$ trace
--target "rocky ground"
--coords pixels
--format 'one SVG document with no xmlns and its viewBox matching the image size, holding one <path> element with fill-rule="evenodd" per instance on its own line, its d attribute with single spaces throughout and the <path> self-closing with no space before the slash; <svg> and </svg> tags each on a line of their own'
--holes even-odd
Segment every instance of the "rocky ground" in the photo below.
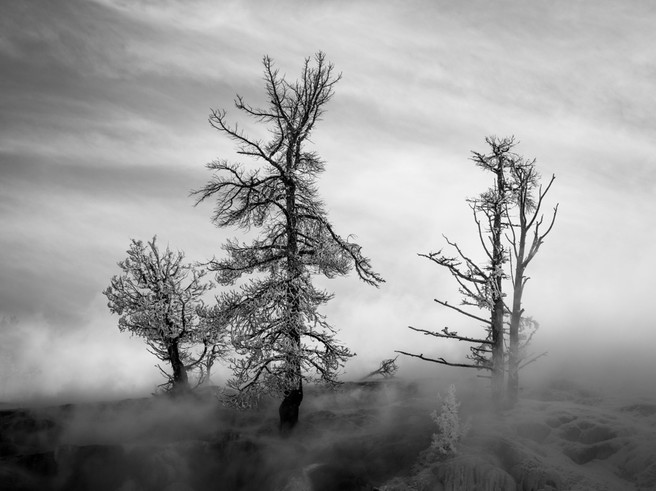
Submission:
<svg viewBox="0 0 656 491">
<path fill-rule="evenodd" d="M 301 421 L 292 436 L 284 440 L 278 436 L 276 405 L 264 405 L 260 410 L 242 412 L 220 406 L 214 393 L 206 393 L 185 401 L 158 397 L 103 403 L 24 408 L 4 407 L 0 412 L 0 490 L 112 490 L 135 491 L 271 490 L 275 491 L 382 490 L 656 490 L 656 403 L 647 399 L 619 400 L 587 391 L 561 381 L 526 394 L 516 408 L 499 414 L 489 410 L 487 393 L 479 388 L 458 387 L 463 419 L 470 419 L 471 429 L 461 443 L 458 455 L 443 459 L 428 451 L 435 426 L 429 414 L 437 405 L 435 387 L 420 389 L 417 384 L 398 381 L 362 384 L 347 384 L 335 392 L 308 391 L 302 407 Z"/>
<path fill-rule="evenodd" d="M 514 409 L 497 414 L 475 410 L 471 417 L 471 429 L 461 443 L 458 455 L 439 462 L 421 455 L 411 474 L 391 480 L 379 488 L 386 491 L 417 490 L 461 490 L 548 491 L 552 490 L 591 491 L 656 490 L 656 401 L 639 397 L 632 401 L 588 391 L 562 380 L 526 395 Z"/>
</svg>

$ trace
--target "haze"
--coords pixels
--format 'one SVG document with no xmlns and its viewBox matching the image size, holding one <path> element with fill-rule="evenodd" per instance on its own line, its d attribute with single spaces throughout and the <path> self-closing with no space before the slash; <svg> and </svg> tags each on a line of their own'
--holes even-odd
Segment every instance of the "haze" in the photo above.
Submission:
<svg viewBox="0 0 656 491">
<path fill-rule="evenodd" d="M 316 151 L 328 164 L 319 186 L 334 227 L 343 235 L 354 234 L 387 283 L 378 290 L 365 286 L 356 276 L 319 282 L 336 295 L 324 310 L 342 340 L 358 354 L 347 366 L 344 378 L 358 378 L 400 349 L 461 359 L 465 347 L 427 339 L 406 328 L 478 330 L 431 300 L 460 301 L 449 275 L 415 254 L 443 248 L 442 234 L 477 252 L 477 237 L 465 199 L 483 191 L 489 184 L 468 159 L 472 150 L 485 151 L 485 136 L 517 136 L 519 153 L 536 160 L 543 177 L 557 176 L 545 210 L 560 202 L 558 222 L 529 271 L 524 308 L 542 324 L 533 344 L 535 352 L 550 351 L 532 370 L 597 374 L 595 383 L 611 382 L 654 393 L 653 276 L 656 204 L 656 53 L 656 7 L 650 2 L 481 2 L 261 2 L 131 2 L 104 0 L 64 2 L 5 2 L 0 20 L 0 320 L 0 365 L 3 371 L 0 400 L 42 397 L 148 394 L 161 379 L 143 342 L 119 331 L 102 295 L 132 239 L 149 239 L 157 233 L 160 243 L 186 252 L 189 261 L 206 260 L 222 253 L 219 245 L 240 232 L 216 229 L 210 222 L 210 204 L 195 207 L 188 193 L 211 177 L 204 164 L 218 158 L 237 159 L 234 146 L 206 123 L 210 108 L 226 108 L 232 121 L 240 120 L 231 103 L 237 93 L 256 106 L 265 103 L 261 59 L 267 53 L 291 80 L 298 75 L 303 59 L 322 49 L 344 76 L 313 136 Z M 400 359 L 400 374 L 434 377 L 454 370 Z M 249 123 L 245 128 L 253 136 L 264 130 Z M 219 369 L 214 382 L 222 384 L 227 374 Z"/>
</svg>

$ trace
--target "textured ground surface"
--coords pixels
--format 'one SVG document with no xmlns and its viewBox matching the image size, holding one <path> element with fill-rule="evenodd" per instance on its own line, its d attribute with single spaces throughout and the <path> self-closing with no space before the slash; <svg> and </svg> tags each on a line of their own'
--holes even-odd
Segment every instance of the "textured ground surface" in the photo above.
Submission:
<svg viewBox="0 0 656 491">
<path fill-rule="evenodd" d="M 615 399 L 560 381 L 525 394 L 517 408 L 497 414 L 488 411 L 487 395 L 468 387 L 459 388 L 463 418 L 470 418 L 471 429 L 461 444 L 458 455 L 440 460 L 426 451 L 435 428 L 429 413 L 436 406 L 435 389 L 421 390 L 413 383 L 350 384 L 332 393 L 308 392 L 302 407 L 301 422 L 292 437 L 283 440 L 277 434 L 275 405 L 246 413 L 220 407 L 214 397 L 172 402 L 163 398 L 24 409 L 6 407 L 0 411 L 0 490 L 163 490 L 174 491 L 233 490 L 390 490 L 656 490 L 656 403 L 644 397 Z"/>
<path fill-rule="evenodd" d="M 380 488 L 387 491 L 412 489 L 421 490 L 520 490 L 527 491 L 570 490 L 587 491 L 656 490 L 656 402 L 641 396 L 628 400 L 585 390 L 564 381 L 556 381 L 537 391 L 527 393 L 516 408 L 498 415 L 474 410 L 471 419 L 472 428 L 462 442 L 458 455 L 440 462 L 422 456 L 410 475 L 393 479 Z"/>
</svg>

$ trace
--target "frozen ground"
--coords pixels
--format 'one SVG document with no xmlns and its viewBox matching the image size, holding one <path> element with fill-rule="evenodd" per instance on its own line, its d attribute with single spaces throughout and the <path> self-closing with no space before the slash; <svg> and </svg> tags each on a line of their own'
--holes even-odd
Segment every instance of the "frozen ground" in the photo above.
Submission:
<svg viewBox="0 0 656 491">
<path fill-rule="evenodd" d="M 656 401 L 639 394 L 628 397 L 590 391 L 560 379 L 526 391 L 517 408 L 500 413 L 490 412 L 488 394 L 481 384 L 457 384 L 463 419 L 470 419 L 471 427 L 456 456 L 441 461 L 427 452 L 435 427 L 429 412 L 437 406 L 436 391 L 446 391 L 446 384 L 421 384 L 399 381 L 346 385 L 336 392 L 307 391 L 301 411 L 301 421 L 292 438 L 281 440 L 276 431 L 276 404 L 265 405 L 258 411 L 239 412 L 219 406 L 210 392 L 192 400 L 172 402 L 165 398 L 134 399 L 114 402 L 19 409 L 5 406 L 0 413 L 0 490 L 160 490 L 171 491 L 236 490 L 317 491 L 340 490 L 645 490 L 656 489 Z"/>
</svg>

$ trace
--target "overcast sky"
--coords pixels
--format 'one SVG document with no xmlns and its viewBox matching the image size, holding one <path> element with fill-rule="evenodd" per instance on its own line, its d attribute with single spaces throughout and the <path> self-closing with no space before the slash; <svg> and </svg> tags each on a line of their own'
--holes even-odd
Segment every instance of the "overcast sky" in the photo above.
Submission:
<svg viewBox="0 0 656 491">
<path fill-rule="evenodd" d="M 261 59 L 267 53 L 291 81 L 298 76 L 304 58 L 322 50 L 343 76 L 313 137 L 314 149 L 328 162 L 319 186 L 335 228 L 344 236 L 353 233 L 387 283 L 376 290 L 354 276 L 320 283 L 337 294 L 324 310 L 344 341 L 359 355 L 348 364 L 346 377 L 360 375 L 400 349 L 459 359 L 462 347 L 412 334 L 407 325 L 438 330 L 446 325 L 476 334 L 478 328 L 442 309 L 431 299 L 460 300 L 449 274 L 416 255 L 444 247 L 443 233 L 478 255 L 475 231 L 466 199 L 486 189 L 489 180 L 468 160 L 472 150 L 485 152 L 485 136 L 517 136 L 519 153 L 536 160 L 544 179 L 557 174 L 545 211 L 560 202 L 557 224 L 530 268 L 524 308 L 541 323 L 534 351 L 550 350 L 551 363 L 601 363 L 617 368 L 640 359 L 656 341 L 653 313 L 656 229 L 656 6 L 650 1 L 466 1 L 187 2 L 95 0 L 4 2 L 0 25 L 0 308 L 3 367 L 15 376 L 3 379 L 0 399 L 28 393 L 149 391 L 160 379 L 143 342 L 119 331 L 102 295 L 132 239 L 148 239 L 157 233 L 160 243 L 185 251 L 190 262 L 222 254 L 221 243 L 240 232 L 215 228 L 210 222 L 211 204 L 194 207 L 189 191 L 201 187 L 211 175 L 204 164 L 218 158 L 237 159 L 233 144 L 206 122 L 210 108 L 224 108 L 250 132 L 263 131 L 239 117 L 232 102 L 237 92 L 255 106 L 265 102 Z M 426 365 L 427 373 L 438 375 L 445 369 Z"/>
</svg>

